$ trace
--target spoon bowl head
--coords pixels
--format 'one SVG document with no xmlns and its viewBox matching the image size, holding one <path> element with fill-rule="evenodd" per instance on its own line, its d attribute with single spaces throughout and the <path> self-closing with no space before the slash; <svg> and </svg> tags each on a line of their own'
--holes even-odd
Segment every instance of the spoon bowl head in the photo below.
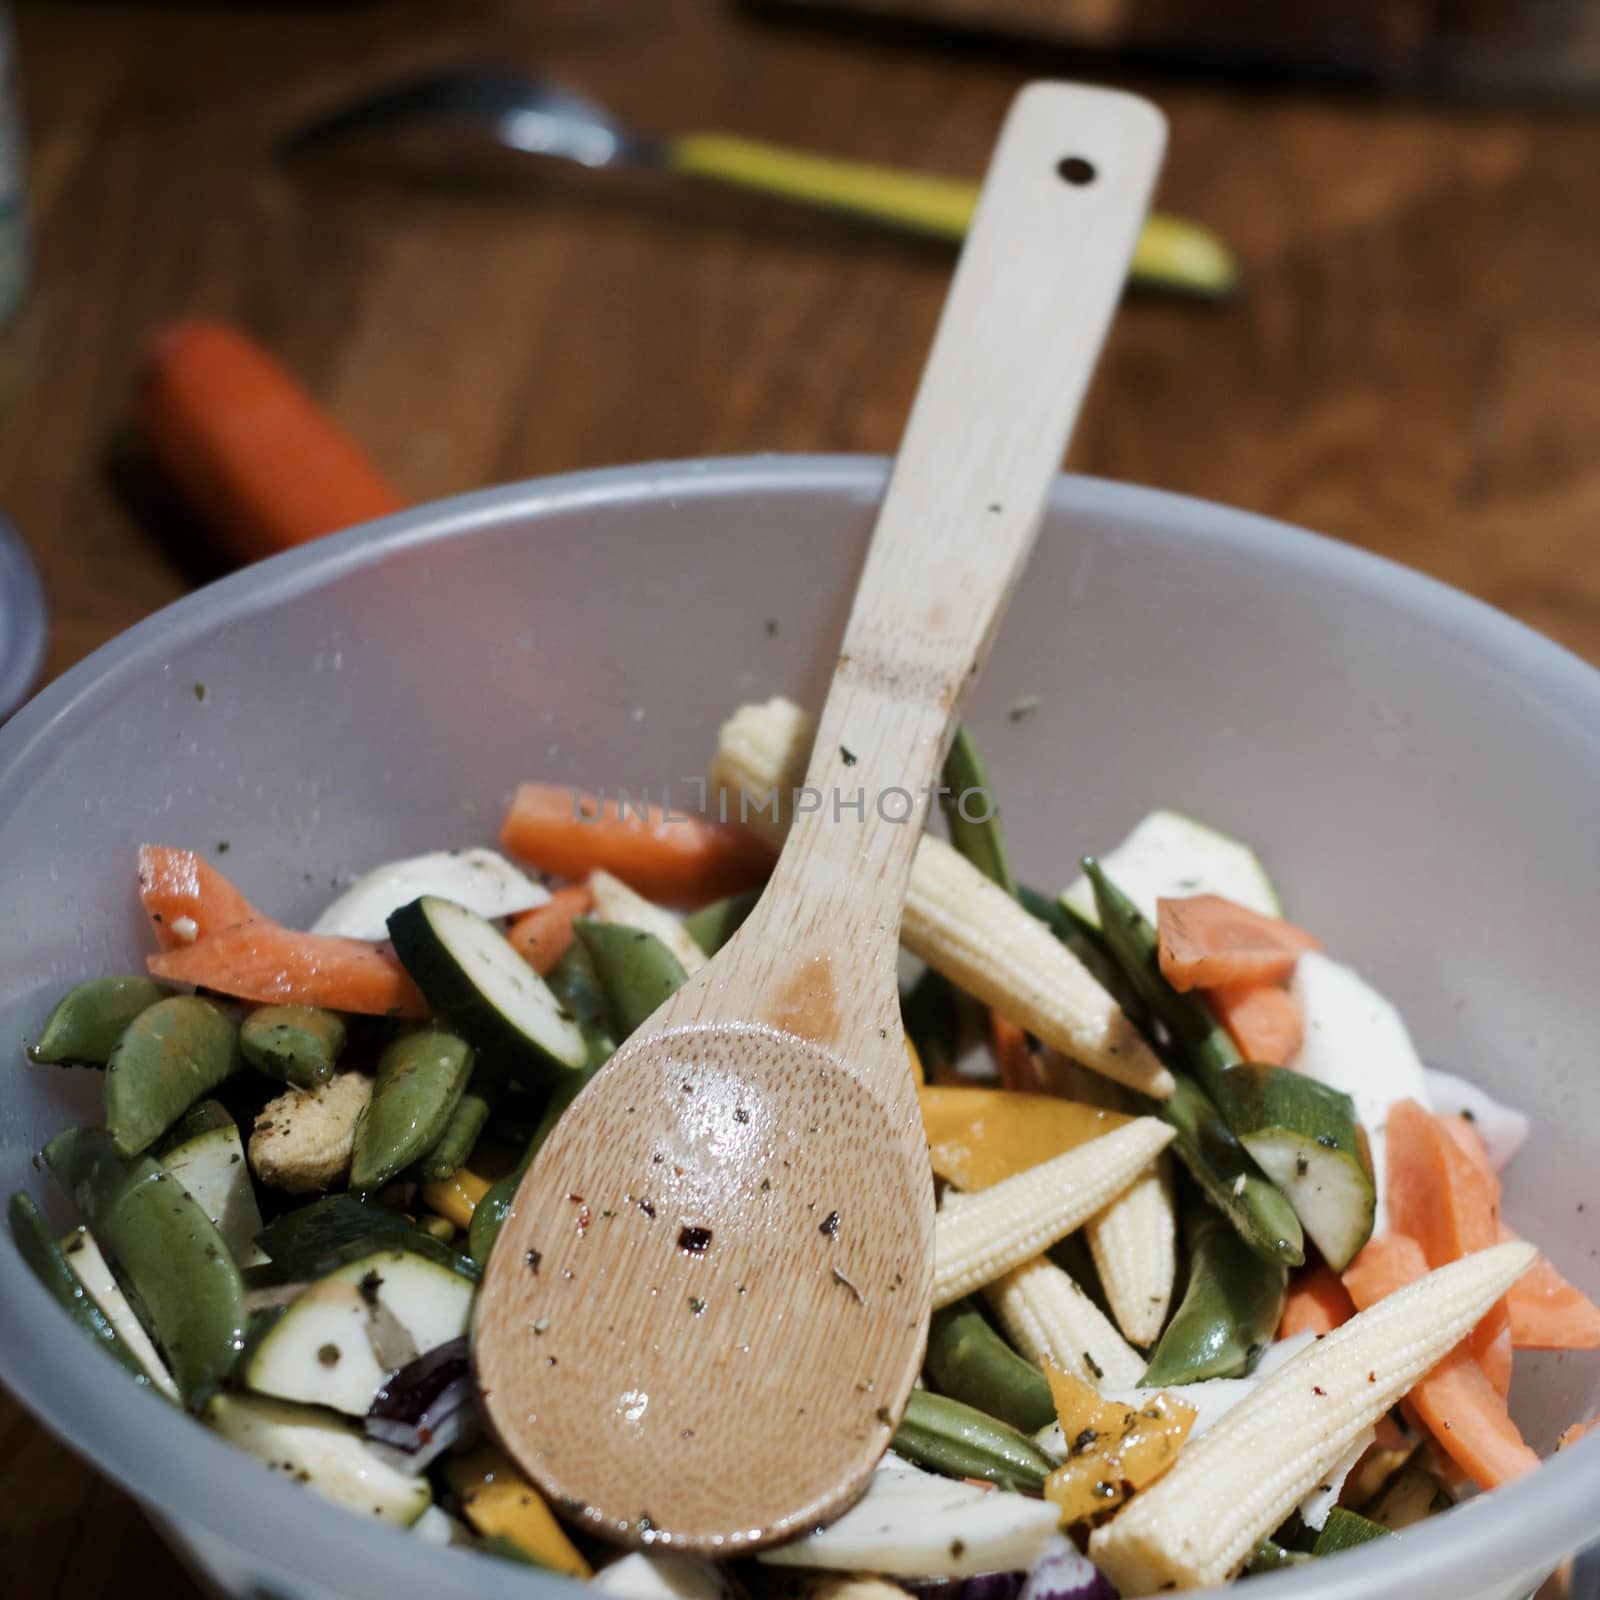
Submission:
<svg viewBox="0 0 1600 1600">
<path fill-rule="evenodd" d="M 888 1108 L 833 1050 L 767 1025 L 710 1023 L 645 1034 L 620 1052 L 564 1115 L 525 1179 L 485 1274 L 474 1349 L 486 1412 L 501 1441 L 563 1512 L 608 1539 L 729 1555 L 806 1531 L 846 1507 L 860 1491 L 891 1437 L 923 1358 L 932 1276 L 933 1191 L 922 1123 L 909 1093 Z"/>
</svg>

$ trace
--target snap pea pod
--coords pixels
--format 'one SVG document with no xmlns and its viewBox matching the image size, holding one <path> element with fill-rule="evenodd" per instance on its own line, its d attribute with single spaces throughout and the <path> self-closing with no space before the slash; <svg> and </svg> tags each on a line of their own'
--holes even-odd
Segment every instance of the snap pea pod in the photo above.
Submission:
<svg viewBox="0 0 1600 1600">
<path fill-rule="evenodd" d="M 614 1038 L 626 1040 L 686 980 L 682 966 L 658 939 L 641 929 L 580 918 L 573 924 L 579 941 L 590 956 L 606 999 Z"/>
<path fill-rule="evenodd" d="M 60 1244 L 48 1231 L 35 1203 L 24 1192 L 12 1195 L 9 1205 L 9 1225 L 20 1255 L 54 1299 L 67 1310 L 73 1320 L 122 1365 L 139 1384 L 158 1393 L 144 1367 L 79 1280 Z"/>
<path fill-rule="evenodd" d="M 172 995 L 173 991 L 143 976 L 115 976 L 93 979 L 74 987 L 54 1006 L 37 1039 L 26 1053 L 36 1063 L 105 1066 L 126 1029 L 143 1011 Z"/>
<path fill-rule="evenodd" d="M 1210 1202 L 1227 1217 L 1248 1245 L 1261 1256 L 1293 1266 L 1304 1261 L 1304 1237 L 1300 1221 L 1286 1196 L 1266 1177 L 1228 1127 L 1199 1081 L 1175 1070 L 1176 1090 L 1169 1101 L 1149 1103 L 1149 1109 L 1176 1129 L 1174 1148 Z M 1108 879 L 1097 862 L 1087 856 L 1082 863 L 1093 887 L 1106 946 L 1142 1002 L 1170 1028 L 1180 1053 L 1191 1063 L 1195 1058 L 1175 1020 L 1201 1003 L 1171 990 L 1159 972 L 1155 932 L 1134 906 Z M 1186 1024 L 1191 1041 L 1202 1032 L 1220 1034 L 1224 1044 L 1208 1044 L 1205 1056 L 1214 1074 L 1225 1072 L 1241 1058 L 1225 1033 L 1212 1022 L 1191 1021 Z M 1185 1003 L 1179 1006 L 1162 1009 L 1168 1001 Z"/>
<path fill-rule="evenodd" d="M 476 1059 L 468 1082 L 438 1142 L 420 1159 L 416 1174 L 422 1182 L 443 1181 L 467 1164 L 504 1090 L 509 1072 L 504 1056 L 480 1054 Z"/>
<path fill-rule="evenodd" d="M 994 797 L 986 769 L 976 745 L 964 725 L 956 731 L 942 768 L 940 800 L 952 845 L 963 857 L 1009 894 L 1016 896 L 1019 889 L 1010 865 Z"/>
<path fill-rule="evenodd" d="M 946 1396 L 981 1409 L 1025 1434 L 1033 1434 L 1053 1421 L 1057 1415 L 1044 1373 L 1012 1349 L 969 1299 L 936 1311 L 931 1322 L 924 1368 L 934 1387 Z"/>
<path fill-rule="evenodd" d="M 312 1089 L 331 1080 L 346 1041 L 347 1029 L 344 1020 L 335 1013 L 319 1008 L 297 1005 L 260 1007 L 245 1018 L 240 1029 L 240 1047 L 246 1062 L 272 1077 L 297 1088 Z"/>
<path fill-rule="evenodd" d="M 142 1011 L 124 1031 L 109 1059 L 105 1083 L 106 1124 L 122 1157 L 131 1157 L 145 1150 L 198 1101 L 241 1067 L 238 1026 L 209 1000 L 191 995 L 167 998 Z"/>
<path fill-rule="evenodd" d="M 493 1183 L 475 1207 L 468 1233 L 468 1251 L 479 1267 L 485 1266 L 525 1173 L 559 1119 L 584 1086 L 613 1053 L 606 998 L 587 947 L 576 942 L 563 956 L 547 980 L 564 1008 L 575 1018 L 588 1046 L 589 1058 L 585 1067 L 562 1078 L 552 1090 L 540 1120 L 517 1167 Z"/>
<path fill-rule="evenodd" d="M 1271 1340 L 1282 1316 L 1288 1274 L 1284 1264 L 1266 1261 L 1251 1250 L 1222 1216 L 1208 1207 L 1193 1206 L 1185 1218 L 1185 1231 L 1191 1257 L 1187 1292 L 1154 1349 L 1140 1386 L 1154 1388 L 1241 1375 Z"/>
<path fill-rule="evenodd" d="M 760 898 L 762 890 L 754 889 L 734 895 L 693 912 L 684 919 L 686 931 L 707 957 L 717 952 L 742 925 Z"/>
<path fill-rule="evenodd" d="M 379 1059 L 372 1098 L 356 1129 L 350 1186 L 355 1192 L 370 1193 L 383 1187 L 439 1142 L 467 1085 L 474 1061 L 473 1050 L 459 1036 L 437 1028 L 424 1028 L 399 1036 L 386 1047 Z"/>
<path fill-rule="evenodd" d="M 46 1164 L 72 1195 L 97 1237 L 119 1262 L 145 1311 L 188 1409 L 198 1409 L 213 1392 L 242 1346 L 246 1322 L 243 1279 L 220 1234 L 197 1203 L 156 1161 L 146 1155 L 124 1160 L 108 1131 L 75 1128 L 57 1136 L 43 1151 Z"/>
<path fill-rule="evenodd" d="M 914 1390 L 891 1445 L 897 1452 L 920 1465 L 949 1476 L 979 1478 L 1022 1492 L 1039 1494 L 1055 1464 L 1025 1435 L 968 1404 L 923 1390 Z"/>
<path fill-rule="evenodd" d="M 1096 859 L 1085 856 L 1081 864 L 1092 886 L 1106 944 L 1145 1006 L 1170 1031 L 1174 1044 L 1209 1096 L 1215 1097 L 1215 1086 L 1222 1074 L 1244 1060 L 1235 1043 L 1198 995 L 1176 992 L 1160 972 L 1157 933 L 1130 899 L 1111 882 Z"/>
</svg>

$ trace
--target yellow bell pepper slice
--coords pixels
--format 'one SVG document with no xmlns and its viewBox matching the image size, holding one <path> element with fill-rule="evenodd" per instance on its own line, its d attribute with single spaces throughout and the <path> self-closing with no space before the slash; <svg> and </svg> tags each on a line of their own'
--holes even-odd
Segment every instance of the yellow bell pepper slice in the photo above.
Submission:
<svg viewBox="0 0 1600 1600">
<path fill-rule="evenodd" d="M 926 1074 L 919 1054 L 913 1041 L 907 1035 L 906 1042 L 906 1050 L 908 1059 L 915 1082 L 920 1086 L 926 1085 Z"/>
<path fill-rule="evenodd" d="M 934 1173 L 966 1192 L 983 1189 L 1121 1127 L 1131 1120 L 1129 1116 L 1058 1097 L 976 1087 L 926 1086 L 919 1095 Z"/>
<path fill-rule="evenodd" d="M 1187 1437 L 1197 1414 L 1196 1407 L 1168 1391 L 1153 1392 L 1138 1408 L 1105 1399 L 1091 1386 L 1053 1365 L 1047 1365 L 1046 1374 L 1067 1446 L 1067 1459 L 1047 1478 L 1043 1495 L 1059 1507 L 1063 1527 L 1095 1521 L 1122 1504 L 1128 1495 L 1151 1484 L 1171 1466 Z"/>
<path fill-rule="evenodd" d="M 420 1191 L 422 1201 L 428 1208 L 460 1229 L 469 1228 L 478 1204 L 491 1186 L 490 1180 L 467 1168 L 462 1168 L 448 1179 L 424 1185 Z"/>
<path fill-rule="evenodd" d="M 485 1539 L 501 1539 L 541 1567 L 582 1579 L 592 1577 L 592 1568 L 577 1550 L 538 1491 L 497 1448 L 487 1446 L 449 1462 L 445 1476 L 468 1521 Z"/>
</svg>

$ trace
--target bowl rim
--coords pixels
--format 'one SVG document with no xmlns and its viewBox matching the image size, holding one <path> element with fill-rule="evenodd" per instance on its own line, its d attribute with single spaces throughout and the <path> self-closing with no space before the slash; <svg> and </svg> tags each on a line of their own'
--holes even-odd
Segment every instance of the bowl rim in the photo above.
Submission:
<svg viewBox="0 0 1600 1600">
<path fill-rule="evenodd" d="M 7 1292 L 0 1327 L 0 1379 L 25 1407 L 83 1458 L 179 1530 L 189 1523 L 236 1551 L 268 1587 L 330 1574 L 330 1592 L 391 1593 L 427 1589 L 434 1600 L 514 1600 L 535 1582 L 570 1583 L 396 1537 L 243 1462 L 235 1450 L 149 1394 L 140 1395 L 114 1366 L 59 1338 L 60 1312 L 22 1266 L 9 1240 L 0 1249 L 0 1281 L 28 1278 L 22 1293 Z M 220 580 L 165 607 L 92 653 L 28 703 L 0 732 L 0 804 L 75 715 L 132 675 L 154 669 L 175 644 L 405 551 L 489 531 L 506 523 L 618 507 L 751 495 L 821 496 L 870 510 L 888 476 L 885 458 L 847 455 L 759 455 L 645 463 L 535 479 L 439 501 L 331 536 Z M 1600 673 L 1561 646 L 1483 602 L 1385 558 L 1267 517 L 1186 496 L 1106 480 L 1063 475 L 1051 490 L 1051 510 L 1127 524 L 1131 537 L 1165 529 L 1214 548 L 1244 553 L 1356 592 L 1493 654 L 1522 674 L 1531 692 L 1586 720 L 1600 719 Z M 1392 1546 L 1261 1579 L 1288 1600 L 1362 1600 L 1376 1592 L 1477 1593 L 1549 1565 L 1583 1541 L 1600 1498 L 1600 1437 L 1547 1461 L 1538 1474 L 1477 1503 L 1465 1520 L 1421 1529 Z M 119 1416 L 109 1444 L 97 1418 Z"/>
</svg>

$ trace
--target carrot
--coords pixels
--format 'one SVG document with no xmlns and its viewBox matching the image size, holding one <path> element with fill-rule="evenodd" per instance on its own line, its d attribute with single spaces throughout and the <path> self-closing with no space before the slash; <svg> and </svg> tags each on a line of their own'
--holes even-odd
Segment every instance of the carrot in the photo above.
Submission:
<svg viewBox="0 0 1600 1600">
<path fill-rule="evenodd" d="M 1293 1059 L 1303 1040 L 1304 1018 L 1300 1002 L 1289 990 L 1276 983 L 1241 982 L 1206 989 L 1206 1000 L 1217 1019 L 1223 1024 L 1247 1061 L 1284 1064 Z"/>
<path fill-rule="evenodd" d="M 1391 1107 L 1387 1127 L 1389 1182 L 1388 1204 L 1391 1226 L 1419 1242 L 1429 1266 L 1437 1268 L 1492 1245 L 1497 1240 L 1500 1183 L 1486 1162 L 1464 1139 L 1467 1128 L 1453 1129 L 1448 1119 L 1434 1115 L 1414 1101 L 1402 1099 Z M 1484 1317 L 1468 1341 L 1472 1354 L 1479 1360 L 1490 1383 L 1502 1393 L 1509 1389 L 1512 1341 L 1507 1303 L 1503 1299 Z"/>
<path fill-rule="evenodd" d="M 1585 1350 L 1600 1348 L 1600 1307 L 1565 1279 L 1543 1254 L 1506 1295 L 1512 1345 L 1518 1349 Z M 1517 1234 L 1501 1223 L 1497 1237 L 1503 1241 L 1517 1238 Z"/>
<path fill-rule="evenodd" d="M 1025 1029 L 990 1009 L 988 1016 L 990 1050 L 1003 1088 L 1018 1092 L 1034 1094 L 1046 1092 L 1039 1062 L 1030 1048 Z"/>
<path fill-rule="evenodd" d="M 556 890 L 547 903 L 524 914 L 511 924 L 507 938 L 541 976 L 547 975 L 563 957 L 574 941 L 574 921 L 593 907 L 593 897 L 588 887 L 577 885 Z"/>
<path fill-rule="evenodd" d="M 1600 1416 L 1585 1421 L 1575 1422 L 1565 1429 L 1559 1437 L 1556 1447 L 1558 1451 L 1569 1449 L 1585 1436 L 1600 1426 Z"/>
<path fill-rule="evenodd" d="M 770 873 L 774 858 L 771 849 L 751 832 L 737 825 L 665 812 L 660 806 L 637 806 L 619 796 L 605 801 L 556 785 L 526 783 L 519 786 L 502 828 L 501 842 L 508 851 L 547 873 L 580 880 L 599 867 L 612 873 L 644 897 L 680 906 L 697 906 L 762 884 Z"/>
<path fill-rule="evenodd" d="M 1281 919 L 1270 917 L 1216 895 L 1202 895 L 1158 901 L 1158 954 L 1161 971 L 1173 988 L 1183 991 L 1244 983 L 1280 982 L 1290 976 L 1300 953 L 1321 948 L 1310 933 Z"/>
<path fill-rule="evenodd" d="M 147 967 L 154 976 L 250 1001 L 269 1003 L 296 1003 L 361 1014 L 424 1017 L 429 1009 L 413 982 L 386 947 L 344 938 L 293 931 L 261 917 L 210 934 L 187 945 L 148 957 Z"/>
<path fill-rule="evenodd" d="M 1307 1330 L 1320 1336 L 1340 1326 L 1354 1314 L 1354 1307 L 1349 1294 L 1337 1275 L 1323 1262 L 1297 1272 L 1291 1282 L 1277 1336 L 1281 1341 Z"/>
<path fill-rule="evenodd" d="M 1408 1413 L 1431 1433 L 1444 1452 L 1482 1489 L 1489 1489 L 1535 1469 L 1539 1457 L 1523 1441 L 1500 1394 L 1471 1353 L 1469 1339 L 1460 1344 L 1412 1388 L 1403 1405 Z M 1427 1273 L 1430 1265 L 1420 1243 L 1402 1233 L 1393 1232 L 1370 1242 L 1343 1275 L 1343 1282 L 1357 1308 L 1362 1310 Z"/>
<path fill-rule="evenodd" d="M 269 354 L 234 328 L 214 323 L 188 322 L 171 325 L 159 336 L 146 361 L 137 403 L 137 423 L 159 467 L 209 532 L 240 562 L 256 560 L 337 530 L 403 509 L 404 501 L 363 452 Z"/>
<path fill-rule="evenodd" d="M 226 878 L 193 851 L 145 844 L 139 851 L 139 893 L 157 942 L 166 951 L 236 924 L 258 918 L 261 914 Z M 191 931 L 181 923 L 185 917 L 195 925 Z M 174 932 L 175 925 L 184 931 Z"/>
</svg>

